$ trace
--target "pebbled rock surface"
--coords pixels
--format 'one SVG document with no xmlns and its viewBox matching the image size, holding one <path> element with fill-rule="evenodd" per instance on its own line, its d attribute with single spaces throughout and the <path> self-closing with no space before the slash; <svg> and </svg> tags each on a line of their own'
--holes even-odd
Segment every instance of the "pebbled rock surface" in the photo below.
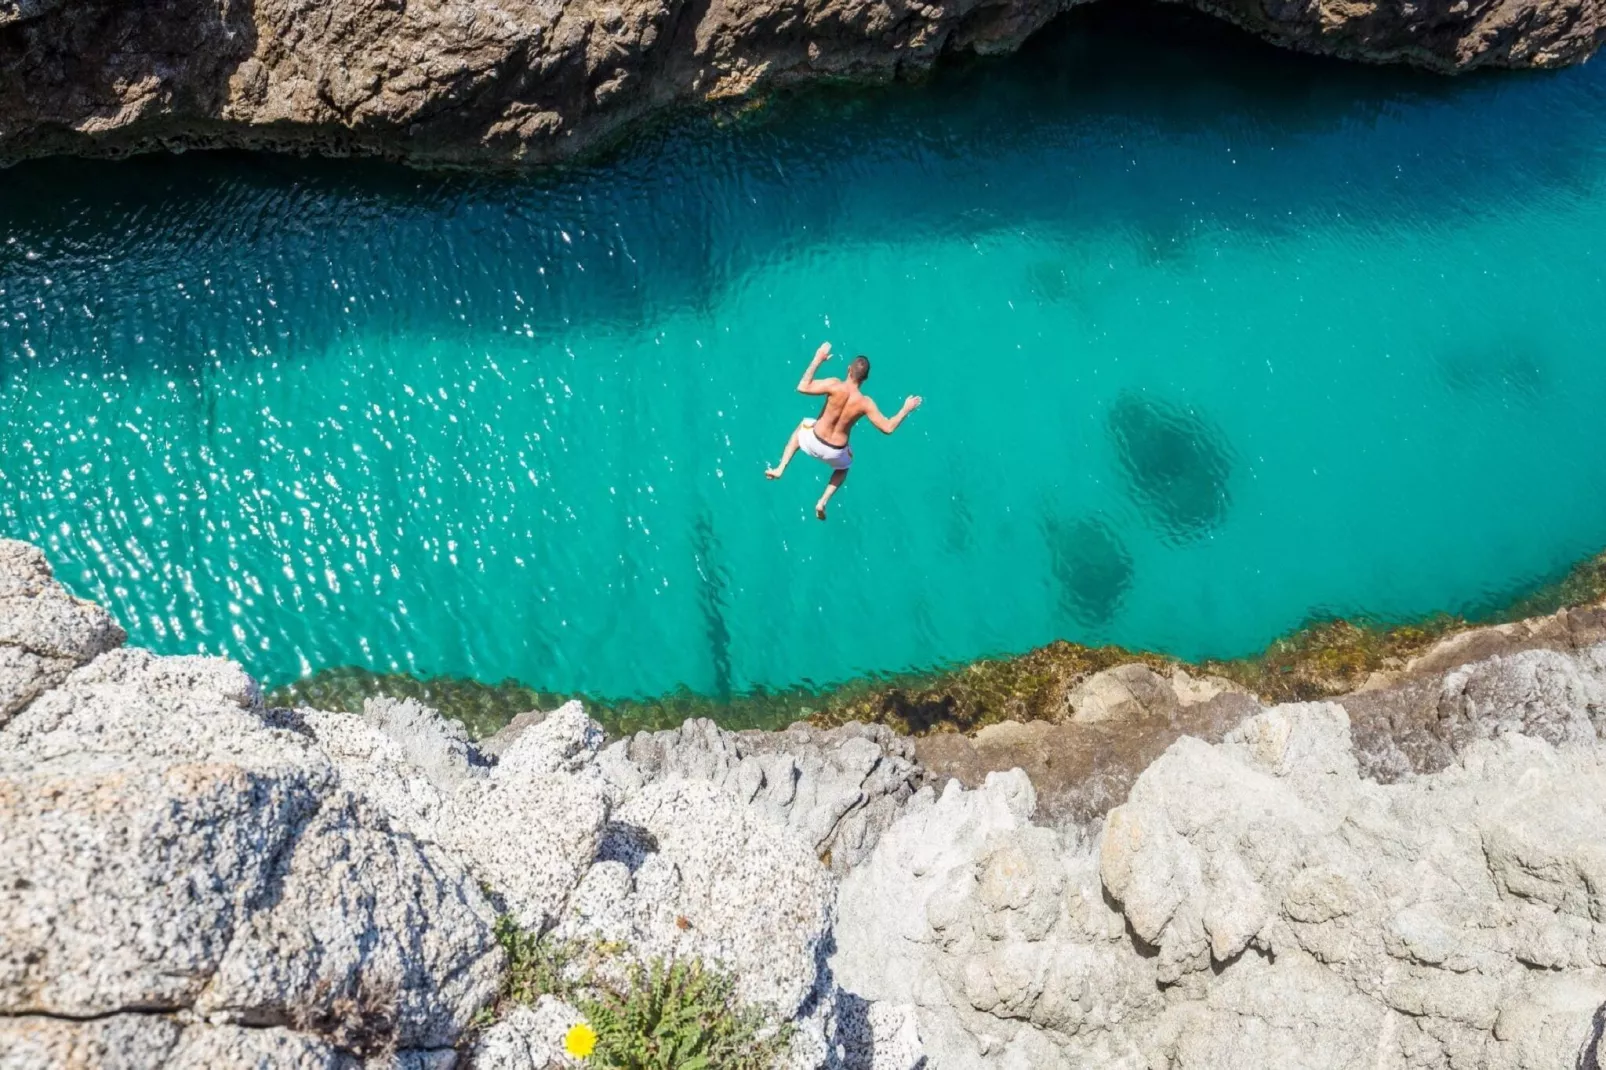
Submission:
<svg viewBox="0 0 1606 1070">
<path fill-rule="evenodd" d="M 187 1025 L 168 1056 L 169 1065 L 325 1065 L 306 1059 L 360 1056 L 379 1045 L 416 1049 L 449 1046 L 496 991 L 502 959 L 490 931 L 494 913 L 465 869 L 442 851 L 394 828 L 387 813 L 349 790 L 310 734 L 262 708 L 259 686 L 233 663 L 207 658 L 160 658 L 141 650 L 117 649 L 100 654 L 40 695 L 0 728 L 0 1025 L 35 1038 L 8 1051 L 85 1050 L 85 1065 L 101 1065 L 171 1034 L 157 1016 L 205 1014 L 213 1029 L 241 1026 L 232 1039 Z M 69 605 L 65 592 L 45 587 L 25 601 L 0 605 L 0 632 L 25 635 L 40 601 Z M 37 578 L 28 554 L 0 554 L 0 590 Z M 51 1018 L 92 1018 L 71 1035 L 49 1031 Z M 115 1022 L 134 1039 L 106 1039 Z"/>
<path fill-rule="evenodd" d="M 551 161 L 573 156 L 656 109 L 745 98 L 788 84 L 823 78 L 885 80 L 924 72 L 946 51 L 1008 52 L 1078 0 L 942 0 L 929 4 L 879 0 L 628 0 L 614 5 L 574 0 L 439 0 L 378 4 L 347 0 L 311 5 L 292 0 L 159 0 L 133 5 L 112 0 L 9 0 L 0 6 L 0 159 L 66 152 L 111 154 L 178 146 L 237 145 L 319 152 L 380 154 L 425 164 L 497 164 Z M 1287 47 L 1370 60 L 1412 63 L 1447 72 L 1480 67 L 1549 67 L 1583 60 L 1606 39 L 1606 0 L 1512 0 L 1502 3 L 1431 0 L 1407 6 L 1379 3 L 1269 4 L 1256 0 L 1189 0 L 1195 6 Z"/>
</svg>

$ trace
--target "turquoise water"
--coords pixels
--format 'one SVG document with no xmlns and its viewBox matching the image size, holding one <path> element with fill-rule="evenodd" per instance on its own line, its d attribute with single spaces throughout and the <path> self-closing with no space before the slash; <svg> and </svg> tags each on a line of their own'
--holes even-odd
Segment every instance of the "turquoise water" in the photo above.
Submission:
<svg viewBox="0 0 1606 1070">
<path fill-rule="evenodd" d="M 732 126 L 691 119 L 659 128 L 598 166 L 533 179 L 422 175 L 380 165 L 223 155 L 25 166 L 0 175 L 0 532 L 42 542 L 66 583 L 112 608 L 137 641 L 168 652 L 227 652 L 274 685 L 331 665 L 467 676 L 624 699 L 686 687 L 714 696 L 950 663 L 1067 637 L 1201 656 L 1246 654 L 1316 613 L 1401 617 L 1487 607 L 1606 545 L 1606 63 L 1552 75 L 1446 80 L 1289 57 L 1195 23 L 1091 16 L 1062 26 L 1015 59 L 954 68 L 924 87 L 809 95 Z M 858 430 L 854 471 L 824 525 L 810 515 L 827 470 L 802 457 L 779 485 L 762 479 L 794 423 L 814 409 L 791 388 L 820 340 L 874 359 L 869 389 L 890 412 L 910 392 L 927 402 L 893 438 Z"/>
</svg>

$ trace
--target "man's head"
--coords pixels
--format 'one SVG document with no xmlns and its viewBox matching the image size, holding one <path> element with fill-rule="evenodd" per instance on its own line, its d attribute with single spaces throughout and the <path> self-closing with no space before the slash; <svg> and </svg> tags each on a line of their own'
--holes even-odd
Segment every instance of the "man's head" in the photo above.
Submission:
<svg viewBox="0 0 1606 1070">
<path fill-rule="evenodd" d="M 868 379 L 870 372 L 870 361 L 863 355 L 858 355 L 848 364 L 847 375 L 850 382 L 861 384 Z"/>
</svg>

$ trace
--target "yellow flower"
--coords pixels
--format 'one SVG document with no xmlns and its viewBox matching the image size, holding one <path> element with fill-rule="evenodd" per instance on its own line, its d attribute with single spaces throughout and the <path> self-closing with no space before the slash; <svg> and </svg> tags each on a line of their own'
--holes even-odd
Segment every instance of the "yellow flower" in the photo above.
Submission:
<svg viewBox="0 0 1606 1070">
<path fill-rule="evenodd" d="M 567 1053 L 578 1058 L 586 1058 L 594 1051 L 598 1037 L 594 1029 L 588 1023 L 580 1022 L 571 1027 L 566 1034 L 564 1041 L 564 1047 Z"/>
</svg>

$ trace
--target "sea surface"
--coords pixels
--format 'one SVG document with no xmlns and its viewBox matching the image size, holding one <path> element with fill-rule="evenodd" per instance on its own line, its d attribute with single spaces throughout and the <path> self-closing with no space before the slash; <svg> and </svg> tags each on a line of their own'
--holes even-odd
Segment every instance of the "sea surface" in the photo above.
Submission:
<svg viewBox="0 0 1606 1070">
<path fill-rule="evenodd" d="M 330 666 L 463 676 L 622 699 L 685 689 L 715 697 L 943 665 L 1067 638 L 1198 656 L 1245 655 L 1316 615 L 1391 619 L 1492 608 L 1606 546 L 1606 60 L 1559 73 L 1442 78 L 1289 56 L 1192 17 L 1089 14 L 1052 29 L 1017 58 L 953 63 L 925 85 L 806 93 L 737 119 L 676 118 L 590 166 L 525 177 L 424 174 L 382 164 L 201 153 L 119 162 L 54 161 L 0 172 L 0 534 L 39 541 L 70 588 L 107 605 L 138 642 L 162 651 L 227 653 L 274 686 Z M 927 400 L 895 436 L 857 429 L 853 472 L 823 525 L 811 513 L 828 469 L 801 455 L 779 484 L 762 478 L 793 426 L 817 404 L 792 389 L 820 341 L 874 362 L 868 389 L 889 413 L 911 392 Z"/>
</svg>

